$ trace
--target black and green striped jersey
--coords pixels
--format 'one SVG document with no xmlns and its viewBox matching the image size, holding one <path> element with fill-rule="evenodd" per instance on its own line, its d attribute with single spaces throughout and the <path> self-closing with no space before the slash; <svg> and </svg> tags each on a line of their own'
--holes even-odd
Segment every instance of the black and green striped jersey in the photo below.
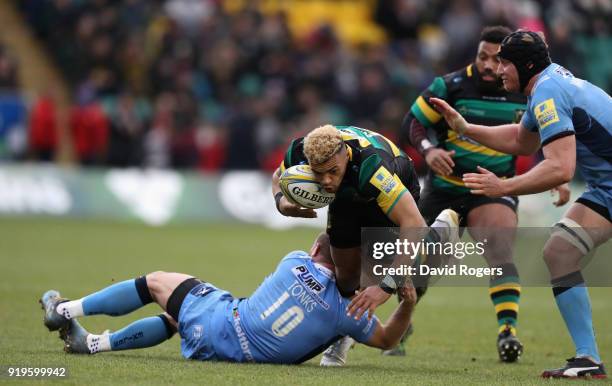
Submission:
<svg viewBox="0 0 612 386">
<path fill-rule="evenodd" d="M 458 135 L 450 129 L 443 118 L 432 106 L 429 102 L 429 97 L 437 97 L 445 100 L 459 112 L 471 123 L 492 126 L 519 122 L 526 108 L 527 99 L 524 95 L 497 90 L 484 93 L 479 86 L 479 77 L 475 65 L 472 64 L 463 69 L 440 77 L 436 77 L 432 83 L 417 99 L 411 107 L 411 113 L 422 125 L 435 131 L 438 141 L 438 147 L 456 151 L 453 159 L 455 163 L 453 174 L 449 176 L 433 175 L 431 182 L 434 188 L 454 193 L 468 193 L 469 189 L 465 188 L 461 178 L 464 173 L 475 172 L 477 166 L 483 167 L 502 177 L 509 177 L 515 174 L 515 157 L 490 149 L 467 137 Z"/>
<path fill-rule="evenodd" d="M 398 175 L 399 171 L 395 169 L 395 159 L 399 157 L 409 159 L 409 157 L 387 138 L 375 132 L 368 130 L 351 126 L 335 126 L 340 132 L 347 148 L 349 159 L 345 174 L 335 199 L 345 199 L 362 201 L 366 202 L 376 200 L 382 211 L 386 214 L 390 212 L 399 199 L 408 190 Z M 304 138 L 300 137 L 292 141 L 280 166 L 281 174 L 287 168 L 308 162 L 303 152 L 303 144 Z"/>
</svg>

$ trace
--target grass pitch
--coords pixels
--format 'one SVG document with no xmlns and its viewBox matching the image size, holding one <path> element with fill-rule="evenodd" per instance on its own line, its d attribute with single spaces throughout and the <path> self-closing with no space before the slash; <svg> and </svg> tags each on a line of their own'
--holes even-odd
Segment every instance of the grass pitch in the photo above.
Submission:
<svg viewBox="0 0 612 386">
<path fill-rule="evenodd" d="M 31 384 L 59 383 L 81 385 L 114 384 L 248 384 L 419 384 L 550 384 L 537 378 L 542 369 L 559 365 L 573 354 L 571 343 L 555 305 L 550 288 L 524 288 L 521 300 L 519 334 L 525 346 L 525 354 L 518 364 L 503 364 L 498 361 L 495 348 L 496 320 L 485 288 L 432 288 L 418 307 L 415 317 L 415 334 L 410 338 L 408 355 L 403 358 L 382 357 L 379 351 L 361 345 L 350 351 L 349 364 L 345 368 L 325 369 L 318 367 L 318 358 L 299 366 L 257 365 L 197 362 L 181 358 L 178 337 L 151 349 L 108 353 L 92 356 L 67 355 L 62 350 L 62 342 L 42 325 L 42 311 L 36 301 L 45 290 L 55 288 L 68 297 L 77 298 L 115 282 L 156 270 L 163 270 L 190 273 L 230 291 L 236 296 L 248 296 L 286 253 L 295 249 L 307 249 L 316 234 L 315 230 L 274 231 L 252 226 L 222 225 L 196 225 L 153 228 L 137 225 L 72 220 L 16 219 L 0 219 L 0 262 L 1 266 L 0 297 L 0 366 L 41 367 L 67 367 L 69 377 L 59 380 L 22 380 L 13 382 L 4 375 L 0 375 L 0 383 Z M 612 364 L 612 288 L 591 288 L 595 325 L 602 357 Z M 80 319 L 89 331 L 115 330 L 139 318 L 160 313 L 158 306 L 150 305 L 132 314 L 115 318 L 99 316 Z M 392 308 L 391 302 L 378 311 L 383 320 Z M 539 259 L 538 251 L 534 251 L 533 259 Z"/>
</svg>

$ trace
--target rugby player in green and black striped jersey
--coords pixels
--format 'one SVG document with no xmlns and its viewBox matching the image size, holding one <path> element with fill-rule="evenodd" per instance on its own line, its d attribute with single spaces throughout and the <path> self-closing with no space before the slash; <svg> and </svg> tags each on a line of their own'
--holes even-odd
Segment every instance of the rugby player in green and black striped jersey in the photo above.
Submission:
<svg viewBox="0 0 612 386">
<path fill-rule="evenodd" d="M 417 207 L 420 185 L 411 159 L 392 142 L 380 134 L 372 131 L 352 126 L 338 126 L 326 125 L 313 130 L 305 137 L 296 138 L 290 145 L 281 164 L 272 177 L 272 188 L 278 211 L 285 216 L 302 217 L 313 217 L 317 215 L 312 209 L 302 208 L 290 202 L 282 193 L 279 186 L 280 176 L 286 169 L 296 165 L 307 164 L 311 166 L 315 178 L 326 191 L 335 193 L 335 199 L 329 204 L 327 232 L 330 238 L 331 254 L 336 270 L 336 283 L 343 296 L 352 296 L 360 286 L 361 268 L 361 228 L 366 227 L 398 227 L 410 231 L 411 237 L 420 237 L 433 242 L 452 239 L 457 239 L 458 214 L 450 210 L 441 212 L 439 219 L 432 224 L 432 231 L 427 230 L 426 224 Z M 405 276 L 400 275 L 387 275 L 380 285 L 369 286 L 354 296 L 348 308 L 348 313 L 358 318 L 367 310 L 371 316 L 377 306 L 385 302 L 396 289 L 404 285 Z M 343 365 L 351 342 L 343 338 L 330 347 L 320 363 L 325 366 Z M 402 260 L 394 258 L 394 265 Z M 415 231 L 428 234 L 415 235 Z M 410 263 L 421 264 L 419 260 Z"/>
<path fill-rule="evenodd" d="M 516 335 L 516 329 L 521 289 L 518 272 L 513 262 L 514 229 L 517 225 L 517 211 L 518 198 L 514 196 L 495 198 L 471 194 L 462 181 L 462 174 L 476 172 L 480 166 L 502 177 L 512 177 L 515 173 L 515 160 L 514 156 L 495 151 L 451 130 L 429 101 L 430 96 L 445 100 L 465 117 L 468 122 L 493 126 L 519 122 L 526 107 L 526 97 L 518 93 L 509 93 L 504 90 L 496 72 L 499 60 L 496 56 L 503 38 L 512 32 L 506 26 L 485 27 L 482 32 L 475 61 L 463 69 L 435 78 L 432 83 L 414 102 L 402 125 L 403 134 L 407 132 L 411 143 L 424 157 L 430 168 L 418 207 L 429 224 L 441 210 L 449 207 L 458 212 L 462 220 L 462 225 L 470 227 L 471 236 L 477 241 L 488 240 L 488 245 L 496 247 L 486 248 L 484 256 L 490 266 L 502 268 L 503 275 L 491 278 L 489 291 L 495 310 L 498 322 L 497 348 L 501 361 L 515 362 L 522 354 L 522 346 Z M 428 130 L 434 131 L 437 138 L 437 147 L 431 143 L 427 135 Z M 559 199 L 558 204 L 566 203 L 569 198 L 569 190 L 564 186 L 563 197 Z M 403 341 L 399 348 L 386 352 L 391 355 L 403 355 Z"/>
</svg>

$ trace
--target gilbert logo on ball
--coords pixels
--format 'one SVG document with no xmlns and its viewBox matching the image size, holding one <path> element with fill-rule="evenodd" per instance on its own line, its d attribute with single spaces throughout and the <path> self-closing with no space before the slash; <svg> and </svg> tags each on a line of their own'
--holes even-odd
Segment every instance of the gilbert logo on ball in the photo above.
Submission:
<svg viewBox="0 0 612 386">
<path fill-rule="evenodd" d="M 280 178 L 280 187 L 282 192 L 287 199 L 293 203 L 300 206 L 313 209 L 325 207 L 334 199 L 335 194 L 326 192 L 316 181 L 313 173 L 309 165 L 299 165 L 288 168 L 284 171 Z"/>
</svg>

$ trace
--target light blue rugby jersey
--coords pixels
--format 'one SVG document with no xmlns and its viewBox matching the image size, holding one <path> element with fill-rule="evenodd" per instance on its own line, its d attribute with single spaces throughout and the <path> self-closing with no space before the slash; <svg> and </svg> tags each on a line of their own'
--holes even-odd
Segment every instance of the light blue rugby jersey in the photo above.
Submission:
<svg viewBox="0 0 612 386">
<path fill-rule="evenodd" d="M 360 342 L 367 342 L 378 324 L 375 315 L 370 322 L 365 315 L 358 321 L 345 315 L 349 300 L 340 296 L 333 274 L 325 268 L 314 263 L 309 255 L 301 251 L 294 251 L 285 256 L 274 273 L 267 277 L 252 296 L 241 301 L 238 305 L 241 326 L 246 334 L 254 362 L 293 363 L 300 363 L 320 353 L 332 342 L 340 336 L 348 335 Z"/>
<path fill-rule="evenodd" d="M 528 108 L 522 119 L 522 125 L 530 131 L 539 131 L 543 146 L 561 136 L 575 134 L 577 157 L 576 162 L 578 170 L 590 187 L 612 190 L 612 98 L 606 92 L 587 81 L 575 77 L 567 70 L 558 64 L 552 63 L 541 73 L 528 100 Z"/>
</svg>

